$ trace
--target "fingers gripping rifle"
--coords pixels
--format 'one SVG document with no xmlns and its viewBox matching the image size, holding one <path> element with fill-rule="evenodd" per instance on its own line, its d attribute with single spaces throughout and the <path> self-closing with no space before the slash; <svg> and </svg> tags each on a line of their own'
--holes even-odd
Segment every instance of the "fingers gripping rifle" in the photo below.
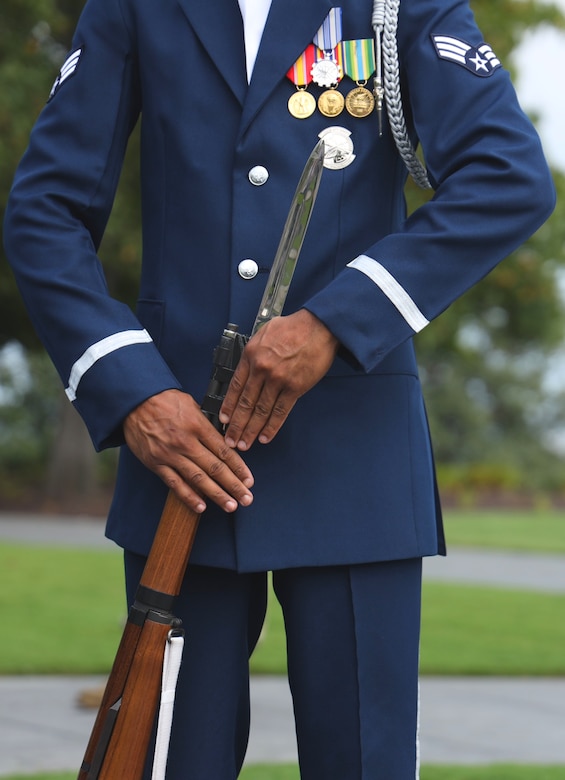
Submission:
<svg viewBox="0 0 565 780">
<path fill-rule="evenodd" d="M 169 491 L 156 533 L 113 665 L 78 776 L 78 780 L 141 780 L 157 716 L 167 648 L 181 640 L 182 632 L 181 621 L 173 615 L 174 601 L 181 588 L 200 517 Z M 295 193 L 252 333 L 273 317 L 281 313 L 317 194 L 323 166 L 324 144 L 320 140 L 309 157 Z M 221 405 L 248 338 L 238 332 L 238 326 L 229 323 L 214 353 L 213 370 L 202 408 L 204 414 L 220 432 L 224 430 L 218 418 Z M 153 780 L 164 777 L 167 743 L 163 755 L 155 758 Z M 169 700 L 174 699 L 174 686 L 166 695 Z"/>
</svg>

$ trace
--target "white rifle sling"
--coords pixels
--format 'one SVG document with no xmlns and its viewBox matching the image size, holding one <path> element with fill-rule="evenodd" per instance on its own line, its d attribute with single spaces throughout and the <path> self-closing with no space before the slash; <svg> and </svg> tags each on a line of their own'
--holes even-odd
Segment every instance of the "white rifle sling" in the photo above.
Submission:
<svg viewBox="0 0 565 780">
<path fill-rule="evenodd" d="M 173 634 L 168 637 L 164 653 L 161 697 L 152 774 L 152 780 L 165 780 L 166 767 L 172 722 L 176 687 L 182 656 L 184 644 L 184 635 Z"/>
</svg>

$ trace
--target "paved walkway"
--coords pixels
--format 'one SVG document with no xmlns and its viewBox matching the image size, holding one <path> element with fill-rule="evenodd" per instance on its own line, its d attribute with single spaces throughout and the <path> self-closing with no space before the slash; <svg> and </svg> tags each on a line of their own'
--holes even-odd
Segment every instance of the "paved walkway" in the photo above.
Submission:
<svg viewBox="0 0 565 780">
<path fill-rule="evenodd" d="M 565 680 L 426 678 L 421 681 L 421 756 L 424 763 L 485 764 L 501 762 L 530 763 L 565 763 Z M 29 773 L 46 770 L 79 770 L 94 718 L 94 711 L 78 709 L 75 703 L 79 692 L 103 682 L 101 677 L 9 677 L 0 679 L 0 777 L 12 773 Z M 252 679 L 252 723 L 247 763 L 297 761 L 290 699 L 285 681 L 279 678 L 266 677 Z"/>
<path fill-rule="evenodd" d="M 421 682 L 421 755 L 424 763 L 486 764 L 500 762 L 565 764 L 565 679 L 463 678 L 424 678 Z M 0 677 L 0 777 L 11 773 L 47 770 L 76 770 L 80 763 L 95 714 L 75 706 L 78 693 L 103 681 L 100 677 Z M 549 592 L 565 592 L 565 557 L 484 551 L 453 549 L 447 559 L 426 559 L 424 571 L 427 579 L 463 582 L 480 582 L 497 586 L 533 589 Z M 290 697 L 285 679 L 265 677 L 252 679 L 252 723 L 248 762 L 296 761 Z M 75 546 L 112 546 L 104 537 L 101 520 L 84 518 L 48 519 L 22 515 L 0 515 L 0 540 Z"/>
</svg>

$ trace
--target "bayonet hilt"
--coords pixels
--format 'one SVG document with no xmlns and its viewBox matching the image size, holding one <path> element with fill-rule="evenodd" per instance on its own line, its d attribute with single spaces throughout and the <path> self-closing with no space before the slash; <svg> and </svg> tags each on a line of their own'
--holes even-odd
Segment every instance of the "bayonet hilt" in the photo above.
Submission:
<svg viewBox="0 0 565 780">
<path fill-rule="evenodd" d="M 220 342 L 214 351 L 212 372 L 208 387 L 201 408 L 207 418 L 219 432 L 224 432 L 224 427 L 219 420 L 219 412 L 233 374 L 240 359 L 248 337 L 238 332 L 238 326 L 230 322 L 223 332 Z"/>
</svg>

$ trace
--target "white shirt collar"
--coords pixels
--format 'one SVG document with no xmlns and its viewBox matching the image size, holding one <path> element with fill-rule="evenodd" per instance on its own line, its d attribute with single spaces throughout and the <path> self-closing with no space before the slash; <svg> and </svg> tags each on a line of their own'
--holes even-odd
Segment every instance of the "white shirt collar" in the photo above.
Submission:
<svg viewBox="0 0 565 780">
<path fill-rule="evenodd" d="M 261 39 L 271 4 L 271 0 L 238 0 L 243 20 L 244 28 L 244 35 L 246 58 L 247 75 L 248 81 L 250 81 Z"/>
</svg>

